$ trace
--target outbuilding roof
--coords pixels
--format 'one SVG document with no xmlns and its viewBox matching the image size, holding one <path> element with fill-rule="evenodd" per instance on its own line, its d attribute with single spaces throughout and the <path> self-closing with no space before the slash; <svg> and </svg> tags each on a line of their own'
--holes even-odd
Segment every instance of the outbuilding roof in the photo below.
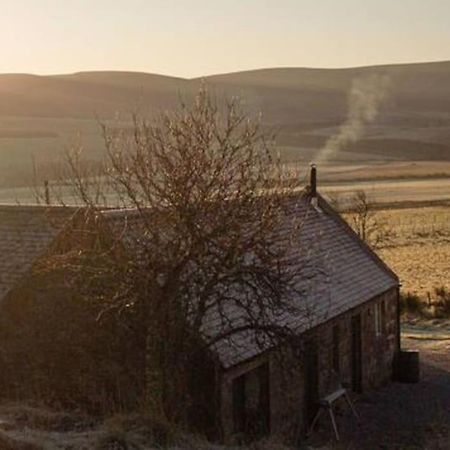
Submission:
<svg viewBox="0 0 450 450">
<path fill-rule="evenodd" d="M 56 236 L 73 213 L 72 208 L 13 205 L 0 205 L 0 302 L 31 268 L 36 260 L 44 254 L 54 240 Z"/>
</svg>

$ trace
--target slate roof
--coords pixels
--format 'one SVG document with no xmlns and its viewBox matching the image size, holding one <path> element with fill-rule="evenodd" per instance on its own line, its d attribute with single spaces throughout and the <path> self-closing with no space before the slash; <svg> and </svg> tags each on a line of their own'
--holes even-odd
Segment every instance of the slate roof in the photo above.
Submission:
<svg viewBox="0 0 450 450">
<path fill-rule="evenodd" d="M 0 303 L 6 295 L 32 267 L 34 262 L 46 251 L 73 212 L 70 208 L 34 206 L 8 205 L 0 205 Z"/>
<path fill-rule="evenodd" d="M 288 239 L 290 250 L 286 257 L 292 270 L 297 271 L 296 278 L 298 296 L 290 299 L 295 308 L 295 313 L 290 311 L 276 318 L 277 324 L 288 326 L 299 334 L 306 331 L 374 298 L 399 284 L 398 278 L 378 257 L 367 245 L 363 243 L 345 222 L 319 194 L 317 208 L 311 205 L 311 199 L 306 190 L 287 199 L 288 204 L 286 217 L 276 235 L 280 241 Z M 233 334 L 232 338 L 220 340 L 214 345 L 213 349 L 224 369 L 228 368 L 254 357 L 264 350 L 255 340 L 255 334 L 251 332 Z M 202 333 L 211 338 L 225 334 L 230 330 L 230 321 L 233 328 L 245 324 L 246 314 L 238 305 L 228 302 L 220 314 L 217 308 L 210 308 L 203 321 Z M 103 213 L 109 225 L 127 243 L 135 246 L 131 237 L 139 226 L 139 216 L 132 210 L 111 210 Z"/>
<path fill-rule="evenodd" d="M 298 276 L 296 280 L 299 295 L 290 299 L 296 308 L 296 313 L 289 312 L 276 319 L 279 325 L 286 325 L 300 334 L 374 298 L 399 284 L 398 278 L 357 236 L 338 214 L 319 195 L 317 208 L 311 206 L 308 195 L 300 195 L 290 199 L 291 203 L 288 215 L 279 233 L 280 239 L 291 239 L 290 250 L 287 256 L 298 270 Z M 219 341 L 214 348 L 223 367 L 228 368 L 251 358 L 262 352 L 261 346 L 256 344 L 254 333 L 244 332 L 226 340 Z M 227 331 L 227 325 L 222 323 L 219 312 L 211 309 L 204 322 L 204 331 L 209 337 Z M 235 321 L 242 320 L 242 311 L 230 304 L 225 312 L 228 320 Z M 300 221 L 297 231 L 293 231 L 292 218 Z"/>
</svg>

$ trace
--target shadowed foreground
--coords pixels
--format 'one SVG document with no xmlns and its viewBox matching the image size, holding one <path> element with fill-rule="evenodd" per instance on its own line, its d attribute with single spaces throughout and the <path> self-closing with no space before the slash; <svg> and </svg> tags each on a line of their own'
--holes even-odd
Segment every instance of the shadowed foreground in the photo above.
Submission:
<svg viewBox="0 0 450 450">
<path fill-rule="evenodd" d="M 357 426 L 347 411 L 337 417 L 342 439 L 338 446 L 329 440 L 333 434 L 325 417 L 316 434 L 310 439 L 309 448 L 335 449 L 419 449 L 442 450 L 450 448 L 450 340 L 443 341 L 403 339 L 403 347 L 421 350 L 422 378 L 419 384 L 408 384 L 392 383 L 377 392 L 363 396 L 356 405 L 362 419 L 361 426 Z M 167 439 L 169 447 L 180 449 L 225 449 L 192 436 L 174 435 L 154 424 L 150 426 L 144 419 L 135 417 L 116 417 L 103 422 L 83 416 L 46 411 L 42 409 L 15 405 L 0 406 L 0 449 L 38 450 L 83 449 L 150 449 L 156 447 L 155 442 Z M 251 446 L 254 450 L 289 449 L 274 439 Z"/>
</svg>

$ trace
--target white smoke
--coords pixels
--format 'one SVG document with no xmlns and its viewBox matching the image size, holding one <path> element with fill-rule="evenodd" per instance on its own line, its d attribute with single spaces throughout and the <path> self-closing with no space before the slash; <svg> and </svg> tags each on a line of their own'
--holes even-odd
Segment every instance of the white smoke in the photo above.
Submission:
<svg viewBox="0 0 450 450">
<path fill-rule="evenodd" d="M 340 128 L 337 134 L 329 138 L 325 145 L 317 157 L 318 162 L 324 161 L 329 159 L 340 150 L 349 144 L 355 142 L 361 138 L 367 125 L 373 122 L 377 117 L 381 106 L 387 95 L 389 87 L 389 78 L 385 75 L 373 74 L 368 76 L 354 79 L 352 83 L 348 98 L 348 114 L 345 122 Z"/>
</svg>

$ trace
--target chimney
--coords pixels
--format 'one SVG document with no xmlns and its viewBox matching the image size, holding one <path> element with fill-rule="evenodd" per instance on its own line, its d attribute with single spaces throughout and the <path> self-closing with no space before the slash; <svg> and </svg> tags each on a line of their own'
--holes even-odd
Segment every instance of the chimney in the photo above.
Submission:
<svg viewBox="0 0 450 450">
<path fill-rule="evenodd" d="M 315 209 L 319 210 L 318 206 L 317 187 L 317 169 L 315 164 L 311 164 L 310 177 L 310 186 L 311 204 Z"/>
<path fill-rule="evenodd" d="M 316 197 L 317 193 L 317 169 L 315 164 L 311 164 L 310 179 L 310 192 L 312 197 Z"/>
</svg>

